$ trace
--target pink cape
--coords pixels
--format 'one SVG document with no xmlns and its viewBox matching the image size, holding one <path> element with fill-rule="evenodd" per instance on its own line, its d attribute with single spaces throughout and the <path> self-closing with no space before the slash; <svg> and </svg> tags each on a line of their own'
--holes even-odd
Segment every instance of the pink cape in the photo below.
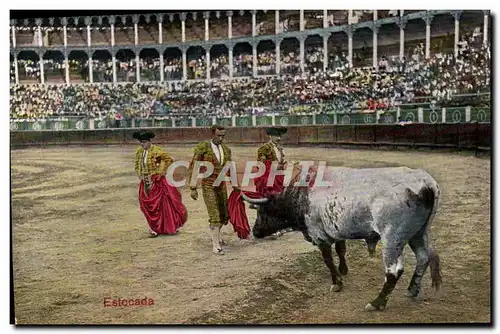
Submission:
<svg viewBox="0 0 500 334">
<path fill-rule="evenodd" d="M 175 234 L 180 227 L 184 225 L 188 217 L 186 208 L 182 202 L 182 197 L 177 188 L 170 185 L 164 176 L 154 175 L 152 179 L 153 183 L 148 196 L 146 193 L 143 181 L 140 182 L 139 191 L 139 199 L 141 211 L 143 212 L 150 227 L 153 231 L 159 234 Z"/>
</svg>

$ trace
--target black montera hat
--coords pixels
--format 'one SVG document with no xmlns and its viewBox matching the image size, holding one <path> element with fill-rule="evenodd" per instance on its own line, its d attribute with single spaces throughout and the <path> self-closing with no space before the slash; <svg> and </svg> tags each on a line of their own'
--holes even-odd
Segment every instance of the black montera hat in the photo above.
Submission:
<svg viewBox="0 0 500 334">
<path fill-rule="evenodd" d="M 155 137 L 155 134 L 153 132 L 145 130 L 141 130 L 141 131 L 134 132 L 133 137 L 135 139 L 140 140 L 138 141 L 146 140 L 150 140 Z"/>
<path fill-rule="evenodd" d="M 271 127 L 266 129 L 266 134 L 269 135 L 276 136 L 280 136 L 286 133 L 287 133 L 287 128 L 281 127 Z"/>
</svg>

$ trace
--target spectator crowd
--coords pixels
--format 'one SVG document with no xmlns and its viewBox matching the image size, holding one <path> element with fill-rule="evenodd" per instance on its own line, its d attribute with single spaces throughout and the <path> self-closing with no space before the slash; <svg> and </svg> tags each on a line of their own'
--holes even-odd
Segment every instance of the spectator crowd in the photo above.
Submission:
<svg viewBox="0 0 500 334">
<path fill-rule="evenodd" d="M 423 46 L 417 47 L 411 57 L 393 61 L 381 57 L 378 68 L 351 68 L 344 52 L 329 56 L 328 70 L 323 71 L 323 49 L 319 47 L 308 47 L 306 54 L 303 75 L 300 71 L 300 62 L 296 54 L 283 52 L 281 56 L 282 68 L 281 76 L 275 76 L 275 52 L 263 52 L 258 55 L 258 74 L 264 76 L 252 77 L 253 63 L 251 54 L 239 55 L 233 58 L 234 79 L 229 80 L 229 61 L 226 54 L 210 59 L 210 75 L 216 80 L 182 81 L 167 81 L 182 79 L 182 61 L 167 58 L 164 65 L 165 83 L 151 82 L 135 83 L 135 60 L 120 63 L 117 69 L 117 76 L 127 82 L 122 84 L 100 83 L 76 85 L 10 85 L 11 118 L 35 120 L 50 117 L 72 116 L 89 117 L 114 117 L 118 114 L 126 118 L 183 115 L 245 115 L 252 111 L 269 109 L 287 111 L 292 106 L 308 104 L 324 104 L 335 110 L 370 109 L 382 109 L 394 107 L 401 103 L 408 103 L 421 96 L 430 97 L 436 103 L 446 103 L 452 96 L 490 91 L 490 47 L 474 36 L 466 36 L 460 44 L 459 55 L 456 59 L 453 54 L 435 54 L 429 59 L 425 59 Z M 159 60 L 141 60 L 141 81 L 159 81 Z M 188 63 L 189 78 L 202 79 L 206 77 L 206 62 L 203 56 Z M 112 79 L 112 63 L 93 60 L 93 78 Z M 35 77 L 40 75 L 38 67 L 31 61 L 20 64 L 26 72 Z M 53 62 L 44 71 L 60 71 L 64 69 L 64 64 Z M 76 62 L 68 65 L 78 67 Z M 11 66 L 11 78 L 14 73 Z"/>
</svg>

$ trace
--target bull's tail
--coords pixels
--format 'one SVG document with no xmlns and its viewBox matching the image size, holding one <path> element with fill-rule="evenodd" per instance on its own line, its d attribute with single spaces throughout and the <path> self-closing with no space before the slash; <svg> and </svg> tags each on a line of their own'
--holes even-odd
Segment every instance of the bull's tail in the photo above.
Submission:
<svg viewBox="0 0 500 334">
<path fill-rule="evenodd" d="M 422 236 L 429 233 L 428 231 L 437 211 L 439 205 L 440 191 L 439 187 L 435 181 L 431 178 L 432 182 L 426 182 L 426 185 L 420 190 L 418 194 L 413 193 L 412 196 L 416 204 L 430 211 L 426 221 L 422 228 L 417 234 L 417 236 Z M 428 255 L 430 271 L 432 283 L 432 287 L 439 291 L 442 281 L 440 270 L 440 258 L 436 251 L 428 244 Z"/>
<path fill-rule="evenodd" d="M 428 252 L 429 256 L 429 262 L 431 278 L 432 282 L 432 286 L 436 291 L 440 289 L 442 283 L 442 279 L 440 271 L 440 258 L 433 248 L 430 247 Z"/>
<path fill-rule="evenodd" d="M 424 229 L 428 233 L 431 224 L 434 219 L 436 213 L 439 205 L 440 193 L 440 189 L 436 182 L 433 179 L 431 184 L 427 184 L 419 193 L 419 197 L 420 197 L 425 208 L 431 210 L 427 219 Z M 428 251 L 430 272 L 432 282 L 432 286 L 436 291 L 440 289 L 442 282 L 440 267 L 440 258 L 436 251 L 429 245 Z"/>
</svg>

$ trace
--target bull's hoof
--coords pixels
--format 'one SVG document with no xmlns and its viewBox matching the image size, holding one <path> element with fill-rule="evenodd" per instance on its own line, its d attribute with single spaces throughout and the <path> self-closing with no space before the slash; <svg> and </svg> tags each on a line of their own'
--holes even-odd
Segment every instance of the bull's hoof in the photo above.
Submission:
<svg viewBox="0 0 500 334">
<path fill-rule="evenodd" d="M 339 270 L 341 274 L 341 275 L 346 276 L 348 273 L 348 268 L 346 264 L 345 263 L 341 263 L 339 266 Z"/>
<path fill-rule="evenodd" d="M 405 296 L 409 298 L 414 298 L 418 297 L 419 293 L 419 290 L 417 288 L 413 287 L 409 287 L 407 291 L 405 292 Z"/>
<path fill-rule="evenodd" d="M 223 250 L 221 249 L 223 248 L 219 248 L 217 249 L 213 249 L 212 252 L 217 255 L 223 255 L 225 254 Z"/>
<path fill-rule="evenodd" d="M 341 284 L 332 284 L 330 288 L 330 292 L 338 292 L 342 291 L 343 287 L 343 285 Z"/>
<path fill-rule="evenodd" d="M 387 303 L 388 300 L 386 298 L 379 296 L 378 297 L 369 303 L 365 306 L 365 310 L 370 311 L 381 311 L 385 310 Z"/>
<path fill-rule="evenodd" d="M 385 305 L 379 305 L 375 306 L 371 304 L 373 303 L 369 303 L 365 306 L 365 310 L 368 311 L 383 311 L 385 309 Z"/>
</svg>

